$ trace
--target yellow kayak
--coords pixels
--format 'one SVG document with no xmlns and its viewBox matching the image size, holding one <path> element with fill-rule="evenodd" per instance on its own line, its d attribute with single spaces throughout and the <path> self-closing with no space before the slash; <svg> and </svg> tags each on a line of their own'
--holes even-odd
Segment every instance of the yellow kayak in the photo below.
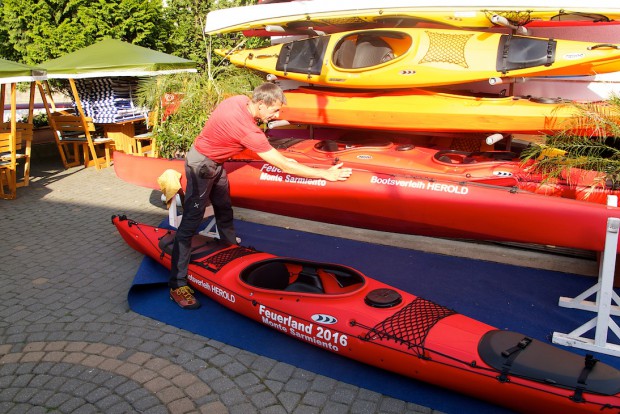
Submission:
<svg viewBox="0 0 620 414">
<path fill-rule="evenodd" d="M 490 98 L 452 94 L 420 89 L 397 90 L 388 92 L 372 91 L 359 92 L 324 90 L 313 88 L 301 88 L 285 91 L 287 103 L 281 109 L 280 118 L 295 123 L 309 124 L 336 127 L 406 131 L 445 132 L 472 132 L 538 134 L 552 133 L 567 127 L 569 121 L 577 115 L 575 108 L 569 104 L 558 102 L 544 103 L 529 99 L 512 97 Z"/>
<path fill-rule="evenodd" d="M 493 16 L 498 16 L 510 25 L 521 26 L 534 22 L 552 23 L 557 21 L 574 20 L 607 21 L 620 19 L 620 8 L 608 0 L 593 0 L 586 2 L 579 0 L 548 1 L 543 3 L 523 0 L 513 0 L 509 2 L 486 2 L 447 0 L 417 1 L 405 0 L 310 0 L 235 7 L 213 10 L 208 13 L 204 32 L 211 35 L 244 31 L 255 31 L 281 30 L 291 34 L 304 29 L 332 32 L 357 29 L 361 26 L 374 25 L 378 27 L 412 27 L 422 24 L 435 24 L 453 27 L 475 29 L 486 29 L 500 24 Z"/>
<path fill-rule="evenodd" d="M 477 81 L 505 77 L 560 76 L 592 75 L 620 70 L 620 51 L 617 45 L 557 39 L 530 37 L 475 31 L 409 28 L 405 29 L 374 29 L 344 32 L 292 41 L 263 48 L 230 51 L 218 49 L 215 53 L 228 59 L 231 63 L 290 79 L 317 85 L 344 88 L 378 89 L 434 86 Z"/>
</svg>

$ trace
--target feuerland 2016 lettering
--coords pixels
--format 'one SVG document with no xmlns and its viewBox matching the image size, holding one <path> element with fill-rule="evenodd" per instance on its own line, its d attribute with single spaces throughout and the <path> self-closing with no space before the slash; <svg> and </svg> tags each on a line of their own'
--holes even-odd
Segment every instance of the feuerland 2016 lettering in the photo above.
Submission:
<svg viewBox="0 0 620 414">
<path fill-rule="evenodd" d="M 319 325 L 306 321 L 299 321 L 288 315 L 284 315 L 272 310 L 268 309 L 263 305 L 259 305 L 258 311 L 262 322 L 266 325 L 297 338 L 335 352 L 339 351 L 339 346 L 347 347 L 348 341 L 348 336 Z"/>
</svg>

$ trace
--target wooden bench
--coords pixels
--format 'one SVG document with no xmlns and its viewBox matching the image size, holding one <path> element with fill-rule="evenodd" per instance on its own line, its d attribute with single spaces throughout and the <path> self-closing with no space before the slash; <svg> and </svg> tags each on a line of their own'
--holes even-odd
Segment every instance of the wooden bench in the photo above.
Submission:
<svg viewBox="0 0 620 414">
<path fill-rule="evenodd" d="M 17 188 L 29 185 L 29 181 L 31 154 L 33 135 L 33 124 L 22 122 L 17 122 L 16 125 L 17 137 L 15 145 L 15 161 L 23 163 L 23 168 L 21 176 L 16 178 L 16 186 Z M 5 143 L 0 145 L 0 162 L 12 161 L 12 159 L 9 147 Z M 11 126 L 9 121 L 4 123 L 0 123 L 0 133 L 11 133 Z M 15 166 L 16 170 L 17 172 L 17 166 Z"/>
<path fill-rule="evenodd" d="M 79 165 L 81 162 L 81 155 L 83 155 L 85 168 L 94 164 L 97 169 L 111 166 L 111 146 L 115 140 L 104 137 L 98 133 L 91 118 L 72 115 L 60 112 L 55 112 L 51 114 L 49 121 L 52 128 L 55 132 L 57 145 L 62 154 L 64 154 L 63 159 L 66 168 Z"/>
<path fill-rule="evenodd" d="M 9 132 L 0 132 L 0 153 L 2 157 L 0 161 L 0 198 L 5 199 L 14 199 L 16 196 L 16 163 L 15 150 L 16 146 L 12 134 Z"/>
</svg>

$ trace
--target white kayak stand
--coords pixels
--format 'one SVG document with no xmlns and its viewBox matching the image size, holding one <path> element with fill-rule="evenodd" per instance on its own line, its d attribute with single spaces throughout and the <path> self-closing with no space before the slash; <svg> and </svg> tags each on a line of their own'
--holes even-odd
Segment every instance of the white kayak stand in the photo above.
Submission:
<svg viewBox="0 0 620 414">
<path fill-rule="evenodd" d="M 178 213 L 177 209 L 182 203 L 179 194 L 176 194 L 175 199 L 170 205 L 168 209 L 169 220 L 169 224 L 171 227 L 178 228 L 182 218 L 182 215 Z M 217 229 L 215 217 L 213 217 L 213 211 L 212 207 L 208 207 L 205 213 L 205 218 L 211 217 L 211 218 L 205 229 L 199 232 L 199 234 L 209 237 L 215 238 L 219 238 L 219 233 Z M 165 202 L 165 196 L 162 195 L 162 202 L 166 203 Z"/>
<path fill-rule="evenodd" d="M 567 334 L 554 332 L 552 339 L 553 343 L 616 356 L 620 356 L 620 346 L 607 341 L 609 330 L 620 339 L 620 329 L 617 323 L 613 320 L 611 316 L 620 316 L 620 297 L 614 291 L 613 287 L 620 223 L 620 219 L 611 217 L 607 221 L 605 245 L 602 253 L 599 271 L 598 282 L 593 286 L 574 298 L 560 297 L 558 306 L 595 312 L 596 316 L 578 328 Z M 617 197 L 611 195 L 608 200 L 608 205 L 617 207 Z M 594 339 L 588 338 L 582 335 L 595 328 Z M 586 300 L 595 294 L 595 301 Z"/>
</svg>

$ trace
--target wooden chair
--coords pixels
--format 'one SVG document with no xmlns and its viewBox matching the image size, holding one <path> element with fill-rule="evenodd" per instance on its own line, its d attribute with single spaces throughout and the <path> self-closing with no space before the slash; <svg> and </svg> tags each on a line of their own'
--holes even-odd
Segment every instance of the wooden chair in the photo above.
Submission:
<svg viewBox="0 0 620 414">
<path fill-rule="evenodd" d="M 0 198 L 5 199 L 14 199 L 16 196 L 17 181 L 16 154 L 16 140 L 10 132 L 0 132 L 0 152 L 1 156 L 0 163 Z"/>
<path fill-rule="evenodd" d="M 73 115 L 62 112 L 53 112 L 49 118 L 49 123 L 54 131 L 57 144 L 60 151 L 66 168 L 79 165 L 81 158 L 83 154 L 85 168 L 94 165 L 98 169 L 111 166 L 111 147 L 113 139 L 104 137 L 97 133 L 95 126 L 91 118 Z"/>
<path fill-rule="evenodd" d="M 17 177 L 16 187 L 29 186 L 29 180 L 31 156 L 31 151 L 33 136 L 33 124 L 21 122 L 17 122 L 17 137 L 15 147 L 15 156 L 16 162 L 23 163 L 22 175 Z M 8 151 L 0 150 L 0 162 L 4 162 L 11 161 L 12 157 L 11 153 Z M 0 123 L 0 133 L 10 133 L 11 127 L 10 122 L 3 123 Z"/>
<path fill-rule="evenodd" d="M 157 148 L 155 136 L 153 133 L 153 128 L 156 118 L 156 113 L 150 112 L 147 118 L 147 122 L 143 126 L 143 131 L 138 130 L 136 134 L 130 138 L 131 142 L 131 153 L 141 156 L 157 157 Z"/>
</svg>

